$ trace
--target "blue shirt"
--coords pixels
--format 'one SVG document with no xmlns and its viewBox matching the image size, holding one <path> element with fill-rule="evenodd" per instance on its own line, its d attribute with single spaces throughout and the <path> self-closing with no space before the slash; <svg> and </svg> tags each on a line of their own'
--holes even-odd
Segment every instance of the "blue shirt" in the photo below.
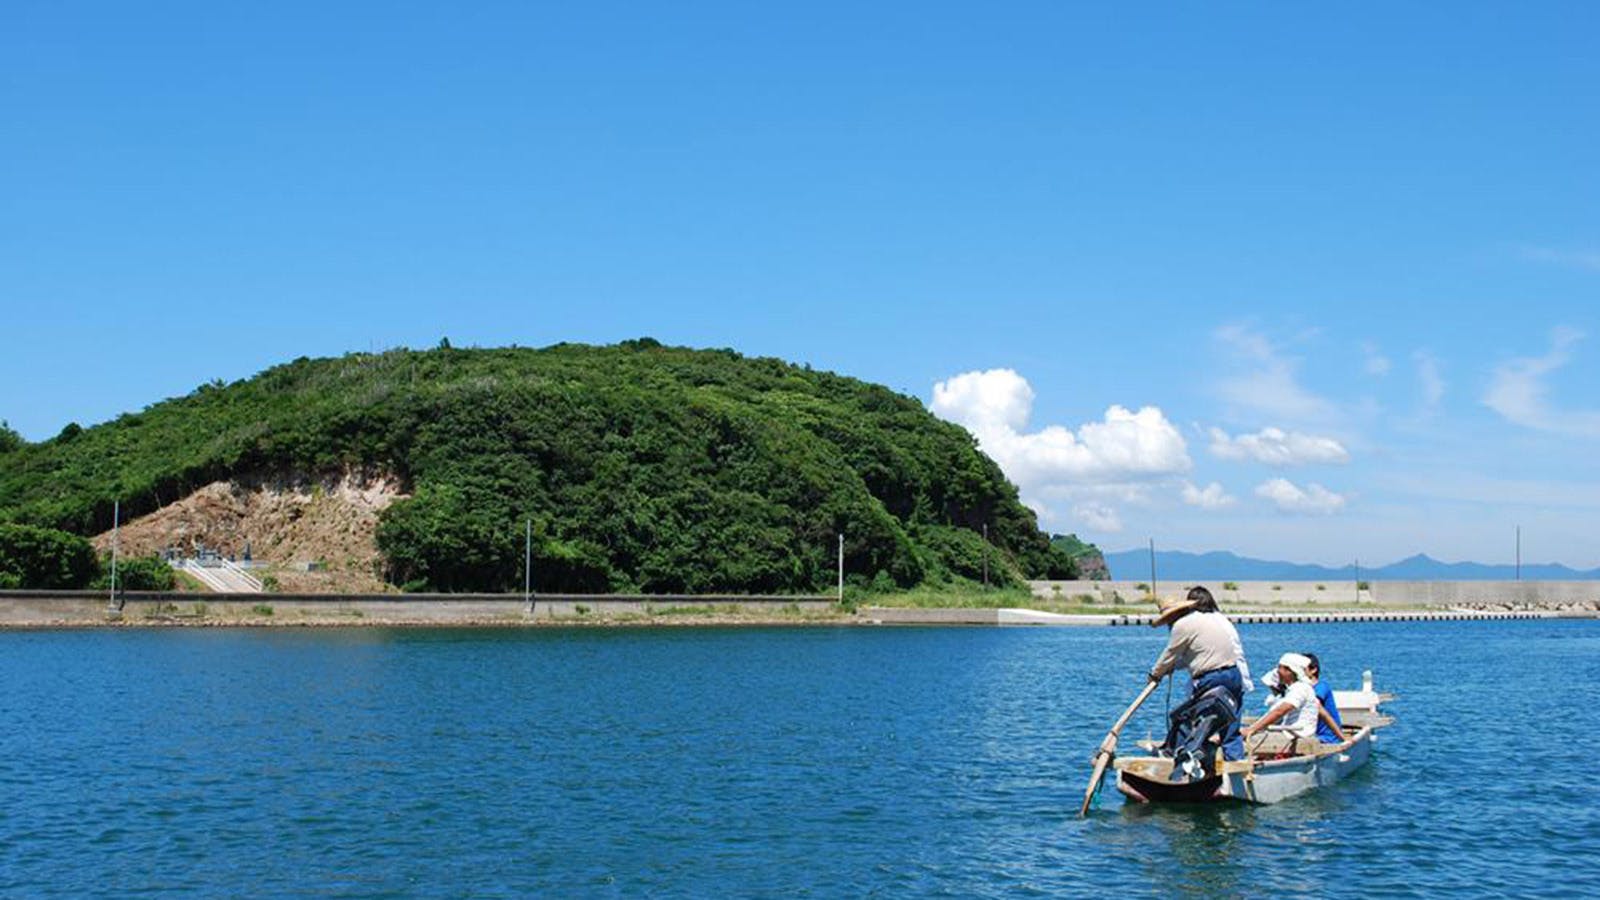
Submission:
<svg viewBox="0 0 1600 900">
<path fill-rule="evenodd" d="M 1343 728 L 1332 688 L 1319 678 L 1314 687 L 1315 692 L 1321 706 L 1326 709 L 1330 717 Z M 1317 736 L 1322 743 L 1339 743 L 1340 739 L 1328 725 L 1319 718 L 1317 728 Z"/>
</svg>

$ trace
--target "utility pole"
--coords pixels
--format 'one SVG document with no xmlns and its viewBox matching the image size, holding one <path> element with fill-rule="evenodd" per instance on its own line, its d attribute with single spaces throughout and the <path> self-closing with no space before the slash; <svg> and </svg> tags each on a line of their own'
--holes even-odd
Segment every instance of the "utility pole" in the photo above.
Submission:
<svg viewBox="0 0 1600 900">
<path fill-rule="evenodd" d="M 119 608 L 117 602 L 117 573 L 119 554 L 120 500 L 114 500 L 114 513 L 112 559 L 111 565 L 110 594 L 108 598 L 108 608 Z"/>
<path fill-rule="evenodd" d="M 1149 543 L 1151 577 L 1150 588 L 1152 602 L 1156 599 L 1157 595 L 1156 572 L 1156 559 L 1153 538 L 1150 538 Z"/>
<path fill-rule="evenodd" d="M 1515 576 L 1516 580 L 1520 582 L 1520 525 L 1517 525 L 1516 527 Z"/>
<path fill-rule="evenodd" d="M 1360 570 L 1359 559 L 1357 558 L 1354 563 L 1355 571 L 1355 593 L 1357 605 L 1359 604 L 1361 591 Z"/>
<path fill-rule="evenodd" d="M 989 587 L 989 554 L 988 531 L 987 522 L 982 527 L 982 534 L 984 543 L 983 564 L 983 579 L 984 589 L 987 591 Z"/>
<path fill-rule="evenodd" d="M 525 537 L 524 593 L 525 607 L 530 616 L 534 611 L 534 604 L 531 591 L 531 519 L 526 520 Z"/>
<path fill-rule="evenodd" d="M 843 605 L 844 599 L 844 536 L 841 532 L 838 536 L 837 553 L 837 586 L 838 602 Z"/>
</svg>

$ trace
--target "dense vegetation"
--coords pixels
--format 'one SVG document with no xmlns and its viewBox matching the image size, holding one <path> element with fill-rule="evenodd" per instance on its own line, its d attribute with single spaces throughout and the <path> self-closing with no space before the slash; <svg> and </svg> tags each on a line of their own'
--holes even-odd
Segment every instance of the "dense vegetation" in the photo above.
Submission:
<svg viewBox="0 0 1600 900">
<path fill-rule="evenodd" d="M 30 587 L 71 589 L 84 587 L 100 572 L 92 547 L 86 539 L 54 529 L 16 524 L 0 524 L 0 588 Z"/>
<path fill-rule="evenodd" d="M 58 530 L 24 525 L 0 523 L 0 589 L 14 588 L 57 589 L 108 588 L 112 577 L 110 557 L 97 558 L 89 541 L 83 537 Z M 122 559 L 116 567 L 116 579 L 119 590 L 171 590 L 176 579 L 172 570 L 160 557 Z"/>
<path fill-rule="evenodd" d="M 8 422 L 0 419 L 0 455 L 6 454 L 21 448 L 25 443 L 19 434 L 9 426 Z"/>
<path fill-rule="evenodd" d="M 1067 555 L 1071 559 L 1078 578 L 1093 580 L 1109 580 L 1109 570 L 1102 552 L 1095 544 L 1082 541 L 1074 534 L 1061 535 L 1053 533 L 1050 537 L 1050 542 L 1053 547 Z"/>
<path fill-rule="evenodd" d="M 524 521 L 534 523 L 534 585 L 545 591 L 748 592 L 817 591 L 834 583 L 836 534 L 844 534 L 847 578 L 880 589 L 981 578 L 986 559 L 994 582 L 1005 585 L 1029 577 L 1072 577 L 1070 556 L 1052 546 L 994 463 L 978 452 L 968 432 L 932 417 L 917 401 L 876 385 L 733 351 L 668 348 L 646 339 L 608 347 L 561 345 L 540 349 L 397 351 L 293 362 L 230 385 L 215 383 L 91 429 L 70 425 L 51 441 L 15 446 L 0 459 L 0 520 L 86 535 L 109 529 L 114 498 L 127 518 L 151 511 L 211 481 L 255 473 L 323 474 L 358 468 L 398 475 L 412 495 L 385 510 L 377 534 L 393 582 L 413 589 L 494 590 L 521 588 Z"/>
</svg>

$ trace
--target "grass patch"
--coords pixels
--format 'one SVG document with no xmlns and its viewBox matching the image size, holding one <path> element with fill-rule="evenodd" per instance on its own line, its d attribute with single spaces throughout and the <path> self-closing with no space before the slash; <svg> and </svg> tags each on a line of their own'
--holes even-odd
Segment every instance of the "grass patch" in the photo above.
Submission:
<svg viewBox="0 0 1600 900">
<path fill-rule="evenodd" d="M 933 588 L 925 587 L 907 591 L 862 598 L 862 605 L 889 607 L 932 608 L 1016 608 L 1067 614 L 1105 614 L 1111 611 L 1092 594 L 1079 594 L 1063 598 L 1053 592 L 1049 597 L 1038 597 L 1025 588 L 990 589 L 986 591 L 979 587 L 967 588 L 946 586 Z M 1138 614 L 1155 611 L 1154 604 L 1142 601 L 1130 603 L 1114 592 L 1112 602 L 1117 608 L 1116 613 Z"/>
<path fill-rule="evenodd" d="M 272 606 L 267 604 L 257 604 L 251 607 L 252 613 L 259 616 L 269 617 L 274 614 L 274 610 Z"/>
<path fill-rule="evenodd" d="M 191 574 L 185 571 L 174 570 L 175 586 L 177 590 L 189 592 L 204 592 L 208 590 L 204 584 Z"/>
</svg>

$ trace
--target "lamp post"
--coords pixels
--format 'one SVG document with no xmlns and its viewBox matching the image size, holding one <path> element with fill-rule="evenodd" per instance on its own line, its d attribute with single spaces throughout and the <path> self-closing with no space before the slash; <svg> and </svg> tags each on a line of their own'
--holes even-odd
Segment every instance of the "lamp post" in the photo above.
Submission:
<svg viewBox="0 0 1600 900">
<path fill-rule="evenodd" d="M 989 587 L 989 554 L 988 531 L 987 522 L 982 527 L 982 534 L 984 543 L 983 560 L 983 581 L 984 589 L 987 591 Z"/>
<path fill-rule="evenodd" d="M 524 577 L 524 593 L 525 607 L 530 616 L 534 611 L 534 604 L 531 591 L 531 519 L 527 519 L 525 525 L 525 554 Z"/>
<path fill-rule="evenodd" d="M 844 536 L 841 532 L 838 536 L 837 547 L 837 590 L 838 602 L 842 605 L 844 601 Z"/>
</svg>

